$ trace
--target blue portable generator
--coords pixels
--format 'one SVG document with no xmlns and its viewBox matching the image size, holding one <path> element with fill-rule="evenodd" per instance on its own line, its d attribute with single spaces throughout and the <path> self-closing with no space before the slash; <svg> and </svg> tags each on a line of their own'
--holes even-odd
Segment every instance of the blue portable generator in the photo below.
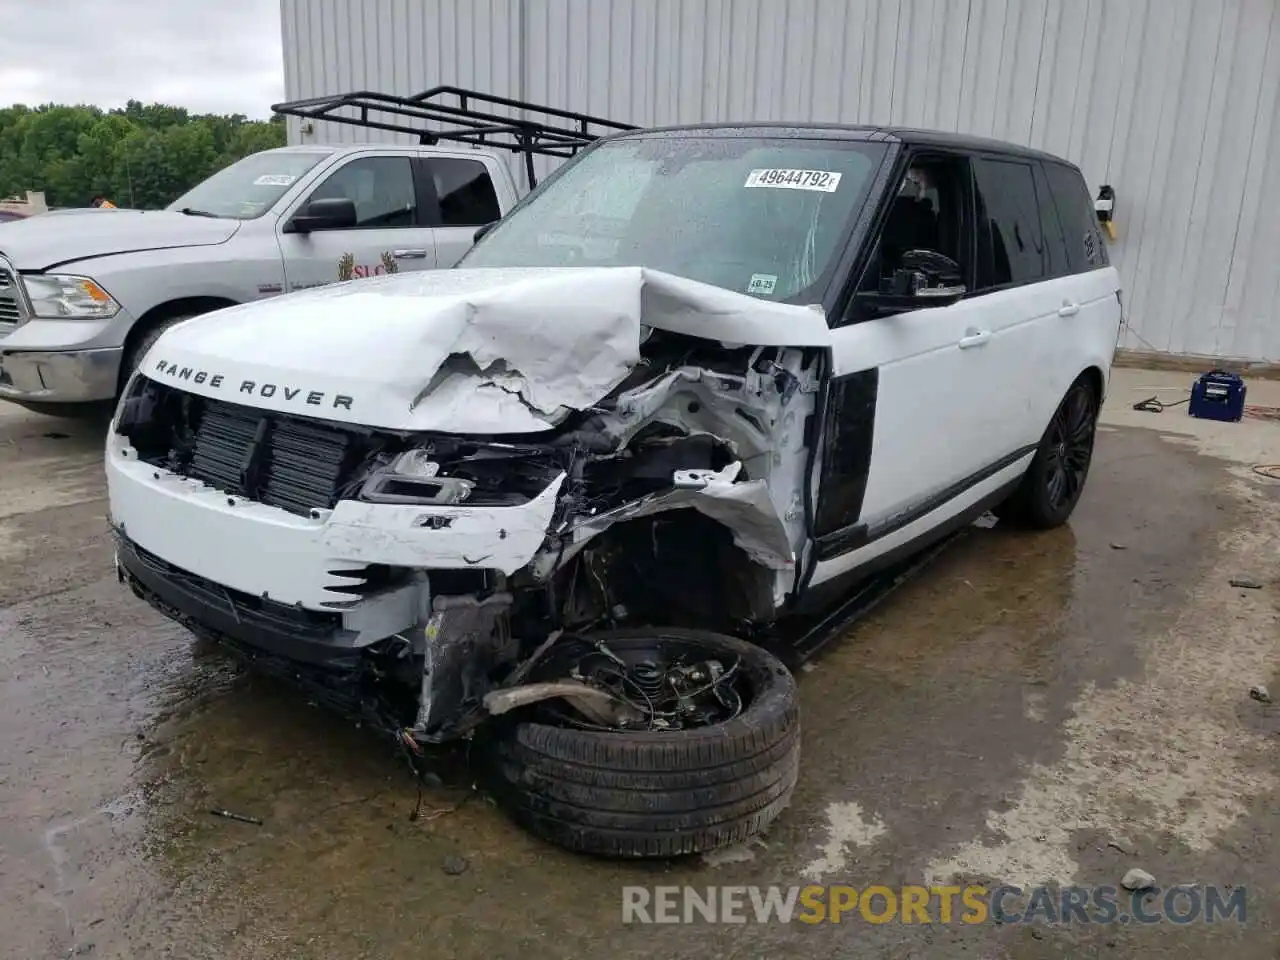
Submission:
<svg viewBox="0 0 1280 960">
<path fill-rule="evenodd" d="M 1193 384 L 1190 395 L 1188 410 L 1190 416 L 1205 419 L 1230 422 L 1240 421 L 1244 413 L 1246 393 L 1246 384 L 1239 375 L 1218 370 L 1214 370 L 1200 376 Z"/>
</svg>

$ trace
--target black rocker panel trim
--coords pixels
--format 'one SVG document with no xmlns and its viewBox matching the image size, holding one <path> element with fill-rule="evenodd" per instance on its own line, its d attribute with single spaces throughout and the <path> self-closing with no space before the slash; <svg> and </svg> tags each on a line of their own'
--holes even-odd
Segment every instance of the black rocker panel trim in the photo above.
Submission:
<svg viewBox="0 0 1280 960">
<path fill-rule="evenodd" d="M 828 560 L 867 545 L 924 517 L 1035 451 L 1039 444 L 1030 444 L 1013 451 L 978 471 L 921 500 L 902 511 L 872 526 L 865 523 L 856 523 L 817 538 L 817 556 L 819 561 Z"/>
</svg>

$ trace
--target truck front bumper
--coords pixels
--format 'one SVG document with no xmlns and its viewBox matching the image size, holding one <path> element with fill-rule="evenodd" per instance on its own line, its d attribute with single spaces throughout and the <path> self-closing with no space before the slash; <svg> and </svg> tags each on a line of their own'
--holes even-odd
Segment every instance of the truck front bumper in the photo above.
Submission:
<svg viewBox="0 0 1280 960">
<path fill-rule="evenodd" d="M 123 349 L 115 347 L 83 350 L 51 351 L 0 350 L 0 397 L 20 403 L 63 404 L 109 401 L 115 398 Z"/>
</svg>

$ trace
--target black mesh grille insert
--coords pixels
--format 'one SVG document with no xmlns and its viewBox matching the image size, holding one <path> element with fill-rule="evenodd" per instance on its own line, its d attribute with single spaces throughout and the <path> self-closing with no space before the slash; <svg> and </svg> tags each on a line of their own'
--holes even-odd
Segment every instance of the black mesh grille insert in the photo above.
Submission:
<svg viewBox="0 0 1280 960">
<path fill-rule="evenodd" d="M 332 509 L 341 498 L 355 498 L 372 471 L 384 470 L 394 457 L 409 449 L 428 449 L 444 474 L 474 484 L 466 503 L 478 506 L 522 505 L 540 494 L 558 473 L 571 467 L 572 452 L 553 453 L 543 446 L 492 442 L 445 435 L 409 434 L 270 411 L 185 392 L 143 377 L 138 379 L 121 406 L 116 429 L 132 443 L 139 461 L 200 481 L 229 495 L 240 496 L 306 517 L 314 509 Z"/>
<path fill-rule="evenodd" d="M 333 507 L 359 458 L 362 435 L 341 429 L 224 402 L 204 399 L 193 439 L 189 464 L 181 472 L 226 493 L 239 495 L 304 516 L 312 509 Z"/>
<path fill-rule="evenodd" d="M 195 437 L 194 449 L 188 475 L 229 493 L 244 494 L 245 474 L 250 465 L 249 458 L 263 418 L 255 412 L 219 404 L 208 402 Z"/>
<path fill-rule="evenodd" d="M 271 441 L 267 449 L 259 499 L 265 503 L 303 514 L 313 507 L 333 507 L 350 463 L 352 435 L 295 421 L 281 420 L 273 424 L 270 434 Z"/>
</svg>

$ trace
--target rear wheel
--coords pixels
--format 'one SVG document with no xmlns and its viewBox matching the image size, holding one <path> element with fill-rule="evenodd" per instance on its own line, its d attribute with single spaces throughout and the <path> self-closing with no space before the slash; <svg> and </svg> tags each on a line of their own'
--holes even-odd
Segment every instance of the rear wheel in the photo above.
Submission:
<svg viewBox="0 0 1280 960">
<path fill-rule="evenodd" d="M 478 733 L 474 755 L 484 783 L 500 806 L 518 823 L 542 839 L 574 851 L 616 857 L 670 857 L 701 852 L 746 840 L 766 828 L 788 804 L 796 782 L 801 747 L 796 682 L 781 662 L 757 646 L 735 638 L 702 631 L 651 628 L 562 639 L 530 680 L 562 679 L 574 673 L 599 686 L 613 683 L 647 718 L 629 729 L 610 729 L 589 723 L 562 700 L 543 701 L 512 720 L 497 718 Z"/>
<path fill-rule="evenodd" d="M 1035 529 L 1049 529 L 1065 523 L 1075 509 L 1087 479 L 1095 440 L 1099 403 L 1095 389 L 1084 376 L 1074 382 L 1056 410 L 1033 459 L 1018 488 L 995 512 L 1001 519 Z"/>
</svg>

